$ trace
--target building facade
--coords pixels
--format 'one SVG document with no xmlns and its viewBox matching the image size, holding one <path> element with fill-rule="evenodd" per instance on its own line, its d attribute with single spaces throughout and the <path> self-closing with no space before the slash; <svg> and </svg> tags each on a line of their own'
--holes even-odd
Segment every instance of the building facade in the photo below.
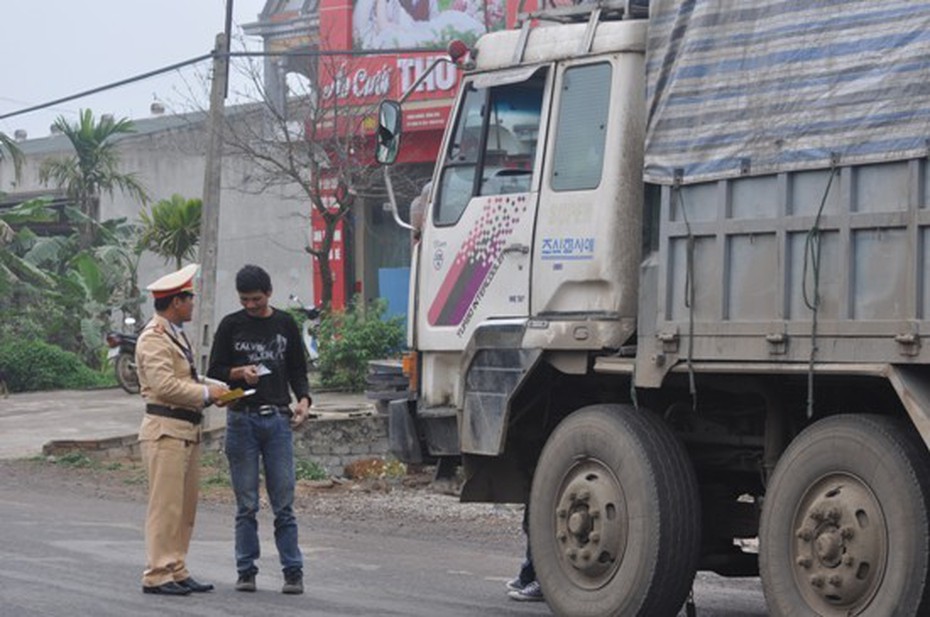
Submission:
<svg viewBox="0 0 930 617">
<path fill-rule="evenodd" d="M 402 219 L 408 219 L 410 203 L 429 181 L 458 84 L 458 71 L 447 63 L 439 63 L 430 71 L 437 59 L 447 57 L 445 50 L 452 39 L 473 43 L 482 34 L 513 24 L 521 3 L 517 0 L 269 0 L 257 22 L 244 27 L 246 34 L 263 38 L 265 52 L 292 54 L 265 57 L 265 88 L 279 93 L 271 98 L 286 100 L 288 71 L 308 76 L 321 105 L 341 109 L 342 124 L 307 129 L 307 138 L 321 140 L 350 131 L 358 131 L 357 148 L 370 158 L 364 164 L 371 164 L 378 102 L 386 98 L 398 99 L 418 82 L 404 102 L 404 147 L 392 173 Z M 367 301 L 379 297 L 388 299 L 390 313 L 406 313 L 406 271 L 410 258 L 410 235 L 395 223 L 386 203 L 386 195 L 380 186 L 354 204 L 352 213 L 338 233 L 330 257 L 335 269 L 334 306 L 342 306 L 347 298 L 356 296 Z M 314 220 L 312 236 L 319 240 L 322 231 L 318 220 Z M 361 130 L 344 123 L 361 122 Z"/>
</svg>

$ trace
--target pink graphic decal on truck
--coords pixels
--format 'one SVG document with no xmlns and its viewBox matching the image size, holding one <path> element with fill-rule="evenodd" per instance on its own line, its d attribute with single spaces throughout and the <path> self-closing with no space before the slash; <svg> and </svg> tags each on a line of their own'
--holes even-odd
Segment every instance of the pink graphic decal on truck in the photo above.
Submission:
<svg viewBox="0 0 930 617">
<path fill-rule="evenodd" d="M 488 199 L 483 206 L 481 215 L 457 253 L 430 307 L 427 315 L 429 324 L 433 326 L 454 326 L 462 322 L 472 305 L 480 299 L 479 295 L 492 281 L 499 265 L 504 243 L 527 210 L 526 196 L 513 197 L 495 197 Z"/>
</svg>

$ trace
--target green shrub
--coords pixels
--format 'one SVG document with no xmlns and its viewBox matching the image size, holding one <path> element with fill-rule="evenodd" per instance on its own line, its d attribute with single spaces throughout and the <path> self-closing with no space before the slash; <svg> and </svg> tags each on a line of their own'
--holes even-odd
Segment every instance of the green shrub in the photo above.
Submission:
<svg viewBox="0 0 930 617">
<path fill-rule="evenodd" d="M 386 303 L 380 300 L 370 304 L 366 311 L 361 305 L 354 305 L 346 311 L 334 311 L 324 315 L 319 326 L 318 341 L 320 355 L 318 362 L 322 386 L 357 391 L 364 390 L 369 360 L 391 357 L 399 352 L 405 336 L 403 321 L 399 316 L 383 320 Z"/>
<path fill-rule="evenodd" d="M 86 454 L 79 452 L 68 452 L 56 458 L 53 462 L 55 464 L 63 467 L 78 468 L 95 468 L 99 466 L 97 462 L 90 458 Z"/>
<path fill-rule="evenodd" d="M 328 478 L 328 474 L 322 466 L 315 461 L 304 459 L 297 459 L 295 462 L 296 480 L 323 480 Z"/>
<path fill-rule="evenodd" d="M 112 385 L 114 381 L 112 375 L 97 372 L 85 365 L 77 355 L 50 344 L 37 340 L 18 340 L 0 344 L 0 369 L 4 374 L 7 386 L 11 392 L 18 392 L 63 389 L 82 389 Z"/>
</svg>

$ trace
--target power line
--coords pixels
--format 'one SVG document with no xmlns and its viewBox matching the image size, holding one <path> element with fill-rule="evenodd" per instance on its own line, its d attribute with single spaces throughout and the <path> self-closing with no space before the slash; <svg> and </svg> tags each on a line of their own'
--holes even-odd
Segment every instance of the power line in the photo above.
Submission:
<svg viewBox="0 0 930 617">
<path fill-rule="evenodd" d="M 189 65 L 198 63 L 211 58 L 213 54 L 205 54 L 200 56 L 128 78 L 47 102 L 12 112 L 0 115 L 0 120 L 2 120 L 47 108 L 62 103 L 66 102 L 139 81 L 164 73 L 173 71 Z"/>
<path fill-rule="evenodd" d="M 0 114 L 0 120 L 3 120 L 47 108 L 94 94 L 126 85 L 207 60 L 214 57 L 215 53 L 209 53 L 144 73 L 47 102 L 4 114 Z M 386 50 L 326 50 L 282 51 L 276 52 L 254 51 L 229 52 L 221 55 L 229 57 L 321 57 L 342 56 L 359 57 L 411 53 L 445 53 L 446 49 L 426 48 L 393 48 Z"/>
<path fill-rule="evenodd" d="M 227 55 L 231 57 L 315 57 L 346 56 L 358 57 L 414 53 L 447 53 L 447 49 L 441 48 L 391 48 L 389 49 L 367 50 L 350 49 L 346 50 L 316 50 L 294 51 L 245 51 L 231 52 Z"/>
</svg>

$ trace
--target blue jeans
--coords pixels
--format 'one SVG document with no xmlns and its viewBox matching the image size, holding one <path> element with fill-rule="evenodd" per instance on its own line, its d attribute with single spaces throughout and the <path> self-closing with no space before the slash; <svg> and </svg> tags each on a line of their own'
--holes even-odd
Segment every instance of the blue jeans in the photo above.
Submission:
<svg viewBox="0 0 930 617">
<path fill-rule="evenodd" d="M 260 556 L 257 515 L 259 507 L 259 457 L 263 464 L 265 483 L 274 518 L 274 534 L 281 565 L 285 573 L 302 572 L 303 560 L 298 543 L 298 530 L 293 510 L 295 474 L 292 433 L 288 417 L 278 413 L 264 415 L 229 410 L 227 414 L 225 453 L 229 462 L 231 478 L 237 504 L 235 527 L 235 547 L 237 572 L 241 575 L 258 573 L 255 562 Z"/>
</svg>

